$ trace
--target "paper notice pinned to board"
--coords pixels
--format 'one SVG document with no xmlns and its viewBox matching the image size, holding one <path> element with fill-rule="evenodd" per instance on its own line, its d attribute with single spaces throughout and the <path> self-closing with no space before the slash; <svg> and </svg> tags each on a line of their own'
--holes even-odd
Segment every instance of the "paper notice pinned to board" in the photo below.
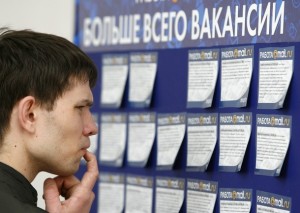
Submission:
<svg viewBox="0 0 300 213">
<path fill-rule="evenodd" d="M 172 169 L 178 152 L 181 146 L 182 142 L 184 138 L 186 126 L 186 117 L 185 113 L 175 113 L 173 114 L 158 114 L 157 123 L 157 167 L 163 169 Z"/>
<path fill-rule="evenodd" d="M 202 212 L 213 213 L 216 201 L 218 189 L 218 183 L 213 181 L 200 180 L 192 179 L 188 179 L 187 186 L 187 212 L 192 213 Z"/>
<path fill-rule="evenodd" d="M 158 56 L 157 52 L 149 52 L 147 53 L 132 53 L 130 56 L 130 63 L 129 86 L 129 102 L 131 106 L 136 107 L 149 107 L 151 101 L 153 90 L 157 69 L 157 58 Z"/>
<path fill-rule="evenodd" d="M 232 213 L 236 212 L 243 213 L 250 213 L 251 209 L 252 199 L 252 189 L 236 188 L 220 188 L 219 193 L 220 208 L 220 212 L 225 213 Z"/>
<path fill-rule="evenodd" d="M 292 118 L 291 116 L 281 115 L 268 115 L 258 114 L 256 120 L 257 129 L 256 142 L 256 163 L 255 174 L 265 175 L 272 176 L 279 176 L 281 171 L 282 167 L 289 145 L 291 136 Z"/>
<path fill-rule="evenodd" d="M 220 148 L 219 159 L 219 171 L 236 172 L 240 171 L 246 150 L 250 137 L 251 133 L 252 121 L 252 113 L 224 113 L 219 115 L 220 131 L 219 144 Z"/>
<path fill-rule="evenodd" d="M 247 104 L 248 95 L 252 76 L 253 68 L 253 60 L 254 46 L 240 46 L 242 47 L 227 48 L 221 49 L 221 96 L 220 107 L 245 107 Z"/>
<path fill-rule="evenodd" d="M 100 164 L 113 166 L 118 167 L 122 166 L 123 162 L 124 155 L 126 143 L 127 131 L 127 115 L 124 113 L 105 113 L 101 115 L 100 138 Z"/>
<path fill-rule="evenodd" d="M 185 180 L 180 178 L 179 178 L 178 178 L 156 177 L 156 197 L 155 208 L 155 212 L 161 212 L 176 213 L 180 212 L 184 199 L 185 184 Z"/>
<path fill-rule="evenodd" d="M 153 196 L 153 181 L 152 177 L 135 176 L 129 175 L 126 178 L 126 207 L 125 212 L 128 213 L 138 213 L 136 212 L 150 213 L 152 212 Z"/>
<path fill-rule="evenodd" d="M 129 165 L 134 166 L 140 167 L 144 167 L 148 161 L 149 156 L 154 142 L 156 130 L 156 113 L 130 113 L 128 120 L 128 141 L 127 158 Z"/>
<path fill-rule="evenodd" d="M 282 108 L 284 103 L 285 99 L 290 83 L 293 74 L 294 54 L 294 48 L 292 45 L 291 47 L 263 48 L 259 50 L 259 72 L 258 105 L 258 109 L 275 109 Z"/>
<path fill-rule="evenodd" d="M 121 104 L 123 97 L 124 91 L 128 76 L 128 56 L 123 54 L 124 55 L 119 55 L 103 55 L 102 60 L 101 95 L 100 106 L 106 108 L 119 108 Z"/>
<path fill-rule="evenodd" d="M 268 213 L 272 212 L 277 213 L 289 213 L 291 212 L 292 200 L 290 197 L 285 196 L 258 190 L 256 192 L 256 198 L 257 196 L 256 203 L 256 212 L 259 213 Z"/>
<path fill-rule="evenodd" d="M 98 198 L 98 212 L 101 213 L 108 213 L 123 212 L 125 200 L 125 186 L 124 175 L 120 174 L 104 173 L 100 173 L 99 177 Z"/>
<path fill-rule="evenodd" d="M 215 113 L 205 114 L 200 113 L 196 114 L 188 114 L 187 119 L 187 139 L 188 143 L 187 162 L 187 170 L 192 171 L 199 171 L 204 172 L 207 168 L 216 145 L 217 139 L 218 115 Z"/>
<path fill-rule="evenodd" d="M 188 77 L 188 93 L 187 108 L 206 108 L 211 107 L 214 95 L 215 87 L 218 75 L 219 53 L 219 49 L 207 49 L 203 50 L 189 50 Z"/>
</svg>

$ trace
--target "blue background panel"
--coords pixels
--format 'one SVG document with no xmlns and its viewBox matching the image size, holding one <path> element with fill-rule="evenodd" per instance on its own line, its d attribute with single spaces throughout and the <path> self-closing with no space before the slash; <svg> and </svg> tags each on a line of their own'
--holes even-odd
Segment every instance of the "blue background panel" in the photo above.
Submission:
<svg viewBox="0 0 300 213">
<path fill-rule="evenodd" d="M 149 109 L 138 109 L 130 107 L 128 101 L 128 83 L 125 89 L 124 99 L 119 109 L 101 109 L 99 104 L 100 98 L 101 78 L 101 58 L 103 53 L 89 53 L 89 55 L 97 65 L 99 74 L 98 82 L 93 91 L 94 93 L 95 104 L 92 109 L 92 111 L 100 114 L 104 112 L 142 112 L 171 113 L 181 112 L 194 113 L 222 113 L 245 112 L 252 112 L 253 121 L 252 124 L 252 132 L 240 172 L 234 173 L 218 172 L 219 146 L 219 140 L 218 140 L 207 171 L 203 173 L 199 172 L 186 172 L 187 141 L 185 137 L 177 157 L 173 170 L 166 171 L 156 170 L 156 161 L 157 145 L 155 140 L 148 162 L 145 168 L 137 168 L 127 165 L 126 149 L 125 154 L 124 165 L 120 168 L 116 168 L 99 165 L 100 172 L 108 172 L 147 176 L 151 177 L 164 176 L 199 179 L 218 182 L 218 188 L 249 188 L 253 190 L 252 207 L 250 212 L 256 212 L 256 190 L 264 191 L 290 197 L 292 198 L 292 212 L 299 212 L 300 208 L 300 194 L 298 190 L 300 189 L 300 154 L 299 156 L 300 144 L 298 141 L 300 137 L 300 121 L 299 117 L 300 77 L 299 71 L 300 63 L 299 59 L 300 43 L 270 43 L 268 44 L 254 44 L 254 50 L 255 54 L 254 59 L 254 66 L 247 107 L 241 108 L 219 108 L 220 96 L 220 68 L 213 103 L 211 108 L 203 109 L 188 109 L 187 106 L 188 51 L 192 48 L 151 50 L 158 52 L 158 67 L 151 105 Z M 295 46 L 295 53 L 294 72 L 284 105 L 283 109 L 272 110 L 257 109 L 258 89 L 258 80 L 259 48 L 272 47 L 278 47 Z M 292 116 L 292 124 L 290 145 L 279 177 L 262 176 L 254 174 L 256 154 L 256 127 L 255 122 L 256 114 L 267 114 L 288 115 Z M 91 212 L 97 212 L 97 196 Z M 219 197 L 217 199 L 214 212 L 219 212 Z M 180 212 L 186 212 L 186 198 Z M 81 167 L 77 176 L 81 176 L 86 168 Z M 131 53 L 128 51 L 112 52 L 110 53 Z M 155 199 L 155 183 L 154 185 L 153 210 Z M 231 46 L 219 46 L 215 48 L 233 47 Z M 96 183 L 95 189 L 96 197 L 98 191 Z"/>
</svg>

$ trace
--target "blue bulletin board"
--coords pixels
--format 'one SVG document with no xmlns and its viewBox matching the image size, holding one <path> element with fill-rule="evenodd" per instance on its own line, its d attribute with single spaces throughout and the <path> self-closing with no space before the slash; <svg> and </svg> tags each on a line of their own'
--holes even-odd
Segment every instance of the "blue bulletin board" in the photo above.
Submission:
<svg viewBox="0 0 300 213">
<path fill-rule="evenodd" d="M 300 101 L 300 75 L 298 71 L 300 52 L 300 40 L 299 25 L 300 3 L 296 1 L 268 0 L 251 1 L 235 0 L 230 1 L 190 0 L 126 0 L 121 1 L 99 0 L 77 0 L 76 29 L 75 42 L 90 56 L 97 66 L 99 74 L 99 78 L 96 86 L 93 90 L 94 96 L 94 105 L 91 111 L 98 115 L 98 122 L 102 113 L 111 112 L 123 113 L 142 112 L 169 113 L 215 113 L 219 115 L 223 113 L 252 113 L 252 126 L 250 139 L 247 147 L 242 166 L 240 172 L 227 172 L 219 171 L 219 136 L 207 170 L 203 172 L 187 171 L 187 139 L 185 135 L 172 170 L 157 170 L 157 137 L 156 137 L 146 166 L 142 168 L 130 166 L 127 162 L 127 153 L 125 149 L 124 162 L 120 168 L 106 165 L 99 165 L 100 173 L 106 172 L 130 175 L 153 177 L 167 177 L 189 179 L 197 179 L 217 182 L 219 188 L 239 188 L 252 189 L 252 203 L 251 212 L 256 212 L 257 191 L 263 191 L 280 195 L 291 198 L 291 212 L 299 212 L 300 188 L 300 157 L 299 153 L 300 145 L 297 141 L 300 137 L 300 121 L 299 117 Z M 245 107 L 221 107 L 220 103 L 221 95 L 220 62 L 218 71 L 219 73 L 211 107 L 205 108 L 187 108 L 188 72 L 188 54 L 190 50 L 199 49 L 222 49 L 245 46 L 253 44 L 253 70 L 247 103 Z M 157 69 L 150 107 L 144 108 L 133 108 L 128 101 L 128 94 L 129 86 L 127 81 L 120 108 L 104 108 L 100 107 L 102 56 L 106 54 L 130 54 L 137 51 L 150 52 L 157 52 Z M 259 49 L 272 47 L 283 48 L 292 46 L 294 50 L 293 75 L 282 108 L 276 109 L 258 109 L 259 63 Z M 256 154 L 256 116 L 260 114 L 291 116 L 292 120 L 290 142 L 288 150 L 279 176 L 269 176 L 255 174 Z M 96 198 L 91 211 L 97 213 L 98 183 L 95 187 Z M 214 212 L 220 212 L 219 194 L 218 193 Z M 124 30 L 121 19 L 132 23 L 127 25 L 129 31 Z M 186 198 L 179 212 L 186 212 Z M 86 169 L 82 165 L 77 176 L 81 176 Z M 155 184 L 153 190 L 153 213 L 155 202 Z M 100 153 L 98 144 L 97 156 Z"/>
</svg>

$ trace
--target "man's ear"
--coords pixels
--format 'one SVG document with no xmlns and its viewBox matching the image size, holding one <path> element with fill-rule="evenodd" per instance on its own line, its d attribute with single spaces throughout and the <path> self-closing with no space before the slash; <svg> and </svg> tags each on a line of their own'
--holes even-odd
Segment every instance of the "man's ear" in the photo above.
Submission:
<svg viewBox="0 0 300 213">
<path fill-rule="evenodd" d="M 18 119 L 21 127 L 26 130 L 32 133 L 33 132 L 35 131 L 36 113 L 37 106 L 36 99 L 32 96 L 27 96 L 25 97 L 19 101 L 18 108 Z"/>
</svg>

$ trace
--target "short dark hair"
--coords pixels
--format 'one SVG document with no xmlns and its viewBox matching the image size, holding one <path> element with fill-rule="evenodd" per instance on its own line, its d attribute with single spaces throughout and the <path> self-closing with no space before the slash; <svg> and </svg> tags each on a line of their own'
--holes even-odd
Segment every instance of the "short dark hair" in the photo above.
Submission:
<svg viewBox="0 0 300 213">
<path fill-rule="evenodd" d="M 91 59 L 81 50 L 75 45 L 66 39 L 61 37 L 49 34 L 35 32 L 28 30 L 20 30 L 18 31 L 1 28 L 0 31 L 0 147 L 9 125 L 12 110 L 16 103 L 26 96 L 31 95 L 35 97 L 37 101 L 41 106 L 45 106 L 48 110 L 52 110 L 55 102 L 67 90 L 72 86 L 73 81 L 85 82 L 89 82 L 91 88 L 96 84 L 97 74 L 97 70 Z"/>
</svg>

